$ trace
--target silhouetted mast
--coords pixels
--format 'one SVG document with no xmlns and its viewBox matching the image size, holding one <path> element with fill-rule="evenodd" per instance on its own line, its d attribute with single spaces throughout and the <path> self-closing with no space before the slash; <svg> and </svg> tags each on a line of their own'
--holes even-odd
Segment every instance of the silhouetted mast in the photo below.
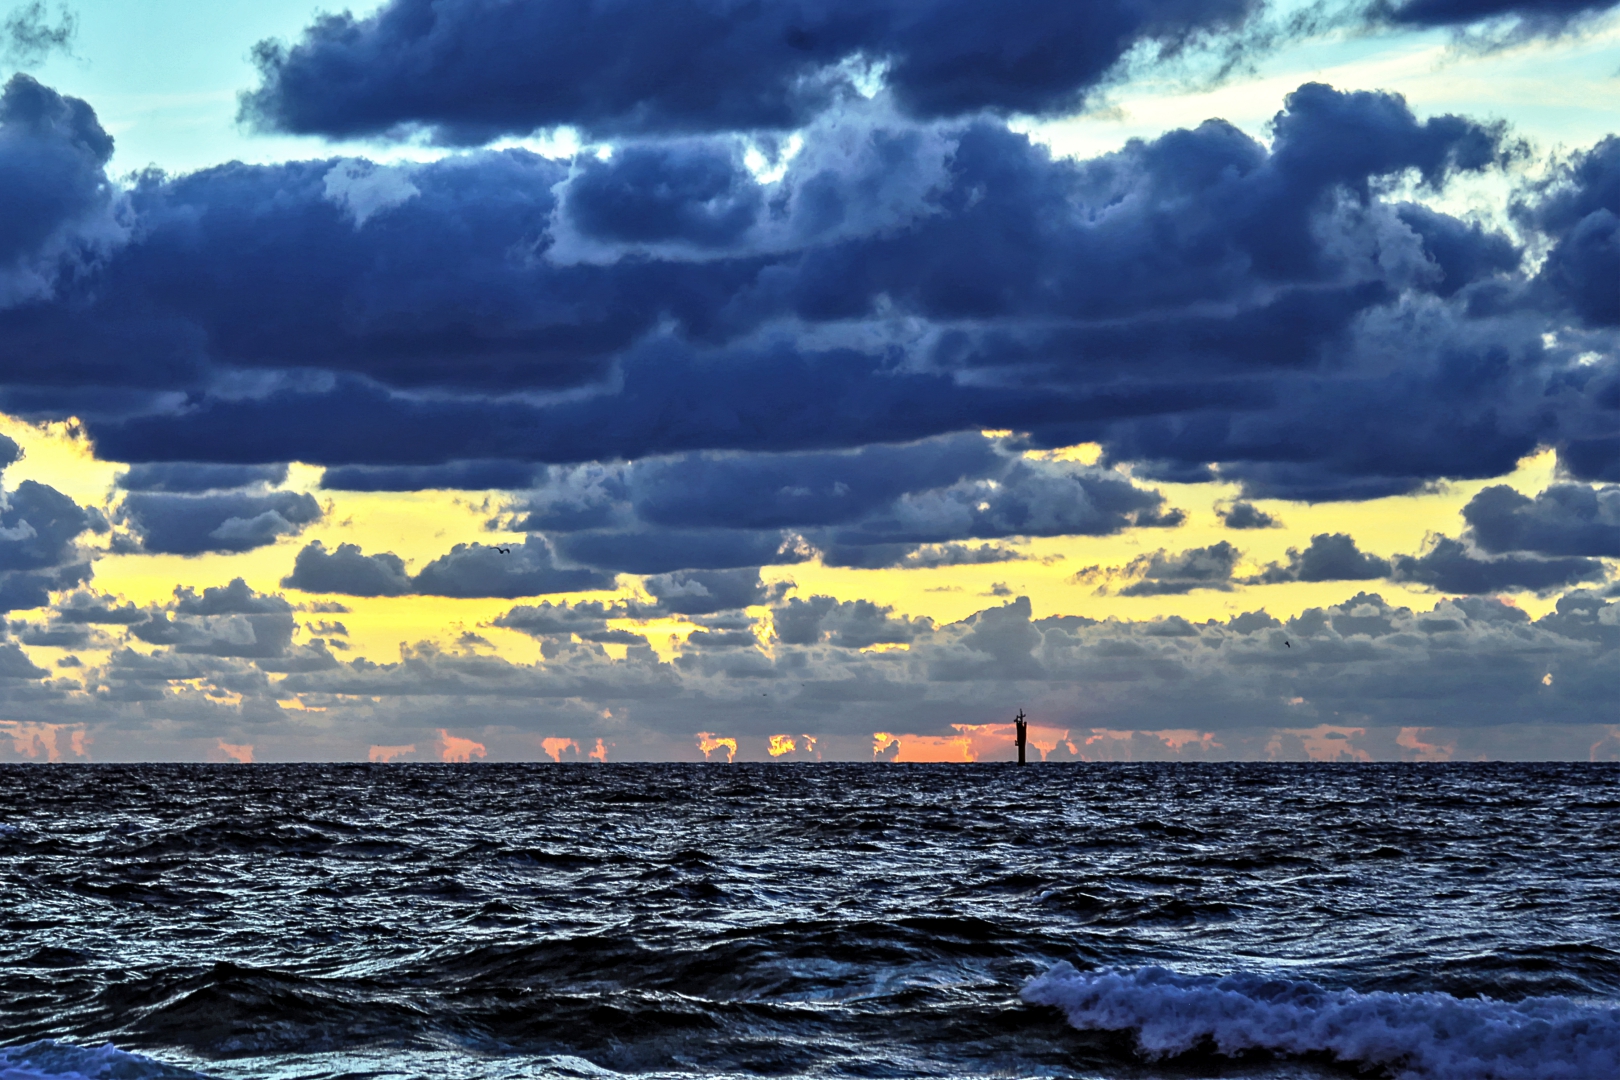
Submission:
<svg viewBox="0 0 1620 1080">
<path fill-rule="evenodd" d="M 1024 766 L 1026 758 L 1027 724 L 1025 715 L 1021 708 L 1014 721 L 1016 730 L 1016 743 L 1018 755 L 1018 763 Z"/>
</svg>

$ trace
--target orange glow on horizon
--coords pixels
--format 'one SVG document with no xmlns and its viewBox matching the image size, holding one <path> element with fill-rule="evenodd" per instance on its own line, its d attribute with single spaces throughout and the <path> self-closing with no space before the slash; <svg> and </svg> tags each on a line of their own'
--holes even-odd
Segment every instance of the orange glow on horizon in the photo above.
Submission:
<svg viewBox="0 0 1620 1080">
<path fill-rule="evenodd" d="M 389 762 L 402 755 L 415 753 L 416 747 L 414 743 L 403 745 L 373 745 L 369 747 L 368 758 L 369 762 Z"/>
<path fill-rule="evenodd" d="M 1217 741 L 1213 732 L 1200 732 L 1194 729 L 1167 729 L 1148 733 L 1162 740 L 1172 751 L 1179 753 L 1188 746 L 1195 745 L 1207 751 L 1213 749 L 1224 749 L 1224 745 Z"/>
<path fill-rule="evenodd" d="M 63 733 L 68 733 L 70 752 L 79 757 L 88 757 L 88 748 L 91 738 L 81 725 L 15 721 L 0 721 L 0 734 L 12 738 L 14 752 L 32 759 L 37 759 L 43 755 L 47 761 L 55 763 L 63 760 L 58 740 Z"/>
<path fill-rule="evenodd" d="M 1396 741 L 1402 748 L 1414 751 L 1417 761 L 1450 761 L 1456 750 L 1456 740 L 1446 743 L 1427 743 L 1421 737 L 1435 729 L 1427 727 L 1402 727 Z"/>
<path fill-rule="evenodd" d="M 773 757 L 777 757 L 794 752 L 796 748 L 795 740 L 791 735 L 783 734 L 774 734 L 769 737 L 768 753 Z"/>
<path fill-rule="evenodd" d="M 444 762 L 452 762 L 467 763 L 475 756 L 481 759 L 487 755 L 484 744 L 468 739 L 450 735 L 446 729 L 438 729 L 440 740 L 440 760 Z"/>
<path fill-rule="evenodd" d="M 546 737 L 541 742 L 543 751 L 556 763 L 560 763 L 563 752 L 567 750 L 572 750 L 573 754 L 577 756 L 581 750 L 574 739 L 561 737 Z"/>
<path fill-rule="evenodd" d="M 735 738 L 727 737 L 721 737 L 709 732 L 699 732 L 697 736 L 697 745 L 704 755 L 705 760 L 709 760 L 712 752 L 719 750 L 725 750 L 727 763 L 731 763 L 734 759 L 737 751 L 737 742 Z"/>
<path fill-rule="evenodd" d="M 254 746 L 250 744 L 230 744 L 221 739 L 217 743 L 217 749 L 227 757 L 241 764 L 254 763 Z"/>
<path fill-rule="evenodd" d="M 1367 730 L 1362 727 L 1351 727 L 1322 724 L 1310 729 L 1282 729 L 1276 732 L 1268 743 L 1266 749 L 1268 757 L 1276 758 L 1281 752 L 1281 736 L 1286 735 L 1294 736 L 1299 739 L 1308 758 L 1314 761 L 1330 762 L 1348 759 L 1353 761 L 1368 762 L 1372 760 L 1370 753 L 1353 745 L 1351 739 L 1365 736 Z"/>
<path fill-rule="evenodd" d="M 1620 726 L 1607 726 L 1607 734 L 1593 743 L 1589 749 L 1588 760 L 1594 762 L 1620 760 Z"/>
<path fill-rule="evenodd" d="M 604 745 L 604 740 L 600 737 L 596 739 L 595 747 L 587 756 L 602 763 L 606 763 L 607 759 L 607 745 L 616 745 L 612 744 Z"/>
</svg>

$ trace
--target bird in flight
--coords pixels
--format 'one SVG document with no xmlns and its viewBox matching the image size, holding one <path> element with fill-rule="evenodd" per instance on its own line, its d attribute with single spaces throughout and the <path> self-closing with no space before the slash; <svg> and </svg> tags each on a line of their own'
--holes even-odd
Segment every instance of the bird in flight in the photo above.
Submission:
<svg viewBox="0 0 1620 1080">
<path fill-rule="evenodd" d="M 1291 649 L 1291 642 L 1285 640 L 1285 647 L 1287 647 Z"/>
<path fill-rule="evenodd" d="M 502 554 L 510 554 L 512 548 L 498 545 L 495 545 L 493 549 Z"/>
</svg>

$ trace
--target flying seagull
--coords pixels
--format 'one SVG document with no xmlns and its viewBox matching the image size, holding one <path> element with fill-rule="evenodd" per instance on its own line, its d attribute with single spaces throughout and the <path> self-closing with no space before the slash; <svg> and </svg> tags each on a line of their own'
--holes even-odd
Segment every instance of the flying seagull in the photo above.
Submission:
<svg viewBox="0 0 1620 1080">
<path fill-rule="evenodd" d="M 1291 642 L 1285 640 L 1285 647 L 1291 648 Z"/>
<path fill-rule="evenodd" d="M 502 554 L 508 554 L 511 552 L 511 548 L 497 545 L 495 545 L 493 549 Z"/>
</svg>

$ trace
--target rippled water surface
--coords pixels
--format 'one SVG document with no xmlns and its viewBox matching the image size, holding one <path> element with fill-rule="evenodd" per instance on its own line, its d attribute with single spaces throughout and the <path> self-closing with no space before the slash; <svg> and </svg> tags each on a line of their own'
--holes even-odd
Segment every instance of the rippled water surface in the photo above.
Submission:
<svg viewBox="0 0 1620 1080">
<path fill-rule="evenodd" d="M 1620 768 L 1582 765 L 828 766 L 29 766 L 0 768 L 0 1060 L 0 1076 L 162 1076 L 188 1069 L 220 1077 L 508 1077 L 631 1074 L 774 1076 L 1582 1076 L 1620 1073 Z"/>
</svg>

